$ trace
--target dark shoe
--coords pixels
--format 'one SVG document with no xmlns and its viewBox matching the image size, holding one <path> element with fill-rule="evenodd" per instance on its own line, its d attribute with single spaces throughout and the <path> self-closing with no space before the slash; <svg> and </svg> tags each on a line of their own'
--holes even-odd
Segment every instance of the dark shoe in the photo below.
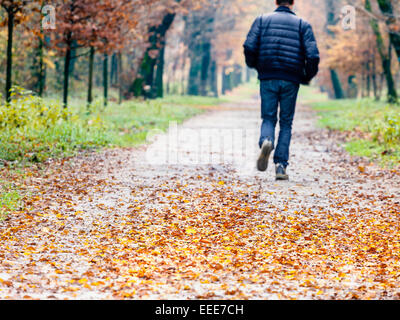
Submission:
<svg viewBox="0 0 400 320">
<path fill-rule="evenodd" d="M 257 162 L 257 169 L 262 172 L 266 171 L 268 167 L 268 163 L 270 155 L 273 149 L 273 145 L 271 141 L 267 140 L 265 140 L 262 146 L 260 155 Z"/>
<path fill-rule="evenodd" d="M 279 181 L 285 181 L 289 180 L 289 177 L 286 172 L 286 168 L 281 164 L 277 164 L 276 167 L 276 180 Z"/>
</svg>

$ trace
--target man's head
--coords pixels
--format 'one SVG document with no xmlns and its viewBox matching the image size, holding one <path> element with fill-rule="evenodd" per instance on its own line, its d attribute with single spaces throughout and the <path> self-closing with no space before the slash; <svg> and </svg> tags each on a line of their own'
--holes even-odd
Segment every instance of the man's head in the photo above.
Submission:
<svg viewBox="0 0 400 320">
<path fill-rule="evenodd" d="M 290 8 L 291 9 L 293 9 L 294 4 L 294 0 L 276 0 L 276 5 L 279 6 L 286 6 Z"/>
</svg>

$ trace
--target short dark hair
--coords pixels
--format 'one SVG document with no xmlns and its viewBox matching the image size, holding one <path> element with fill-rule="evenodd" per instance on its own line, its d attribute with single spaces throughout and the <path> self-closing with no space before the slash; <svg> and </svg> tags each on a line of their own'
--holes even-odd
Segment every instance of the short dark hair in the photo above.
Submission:
<svg viewBox="0 0 400 320">
<path fill-rule="evenodd" d="M 294 0 L 276 0 L 277 4 L 280 5 L 292 5 L 294 4 Z"/>
</svg>

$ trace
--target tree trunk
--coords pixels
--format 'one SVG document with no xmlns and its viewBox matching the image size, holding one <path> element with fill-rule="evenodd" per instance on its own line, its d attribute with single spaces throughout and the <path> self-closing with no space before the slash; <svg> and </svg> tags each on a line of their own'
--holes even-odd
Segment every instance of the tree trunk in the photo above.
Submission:
<svg viewBox="0 0 400 320">
<path fill-rule="evenodd" d="M 380 101 L 380 97 L 382 97 L 383 88 L 385 79 L 385 74 L 383 73 L 381 73 L 380 78 L 378 93 L 379 99 Z"/>
<path fill-rule="evenodd" d="M 215 60 L 213 60 L 210 67 L 210 90 L 212 93 L 214 97 L 218 97 L 218 69 L 217 64 Z"/>
<path fill-rule="evenodd" d="M 77 60 L 77 54 L 78 44 L 76 40 L 72 40 L 71 47 L 71 59 L 69 68 L 70 78 L 73 77 L 74 77 L 74 73 L 75 75 L 75 79 L 79 80 L 79 76 L 76 76 L 79 74 L 75 73 L 75 69 L 75 68 Z"/>
<path fill-rule="evenodd" d="M 223 95 L 225 95 L 227 90 L 226 77 L 226 67 L 224 66 L 222 70 L 222 76 L 221 74 L 222 80 L 222 86 L 221 91 Z"/>
<path fill-rule="evenodd" d="M 40 97 L 43 97 L 44 92 L 45 88 L 46 74 L 46 68 L 44 62 L 44 47 L 45 49 L 44 40 L 43 28 L 42 25 L 40 29 L 39 44 L 39 64 L 38 85 L 38 93 Z M 44 5 L 43 0 L 41 3 L 41 10 L 43 9 Z"/>
<path fill-rule="evenodd" d="M 202 57 L 201 66 L 200 83 L 200 87 L 199 91 L 200 95 L 205 96 L 207 96 L 208 92 L 208 88 L 207 88 L 209 72 L 211 60 L 211 41 L 206 41 L 202 46 Z"/>
<path fill-rule="evenodd" d="M 181 91 L 180 94 L 183 95 L 185 94 L 185 80 L 186 62 L 186 54 L 184 54 L 184 56 L 182 60 L 182 65 L 180 81 L 180 87 Z"/>
<path fill-rule="evenodd" d="M 232 77 L 233 73 L 231 72 L 227 73 L 227 68 L 225 67 L 223 68 L 222 81 L 222 93 L 225 94 L 233 89 L 233 81 Z"/>
<path fill-rule="evenodd" d="M 95 55 L 94 72 L 94 81 L 96 86 L 98 87 L 102 87 L 103 81 L 103 56 L 101 55 L 97 55 L 96 57 Z"/>
<path fill-rule="evenodd" d="M 62 74 L 63 74 L 61 63 L 61 58 L 57 58 L 55 61 L 55 74 L 59 75 Z M 63 85 L 63 77 L 56 77 L 56 81 L 57 87 L 58 88 L 62 89 Z"/>
<path fill-rule="evenodd" d="M 251 78 L 251 69 L 248 67 L 246 67 L 246 82 L 250 82 Z"/>
<path fill-rule="evenodd" d="M 46 71 L 44 63 L 44 45 L 43 40 L 40 36 L 39 39 L 39 72 L 38 77 L 39 75 L 38 83 L 39 87 L 38 88 L 38 93 L 40 97 L 43 97 L 45 87 L 45 83 Z"/>
<path fill-rule="evenodd" d="M 90 47 L 89 64 L 89 70 L 88 89 L 88 93 L 87 104 L 88 110 L 91 105 L 93 101 L 93 79 L 94 61 L 95 53 L 95 49 L 92 45 L 92 47 Z"/>
<path fill-rule="evenodd" d="M 161 47 L 157 63 L 156 75 L 154 84 L 152 90 L 153 90 L 152 97 L 162 98 L 164 89 L 163 82 L 164 69 L 165 49 L 165 44 Z"/>
<path fill-rule="evenodd" d="M 377 101 L 379 101 L 380 98 L 378 94 L 378 88 L 376 74 L 376 67 L 375 56 L 373 56 L 372 59 L 372 74 L 371 74 L 373 90 L 375 99 Z"/>
<path fill-rule="evenodd" d="M 188 81 L 187 88 L 188 86 L 187 93 L 190 95 L 194 95 L 196 96 L 200 94 L 200 89 L 201 83 L 200 85 L 201 73 L 201 61 L 202 63 L 201 54 L 201 46 L 197 43 L 190 51 L 189 55 L 190 59 L 190 65 Z"/>
<path fill-rule="evenodd" d="M 122 73 L 123 67 L 122 69 L 123 64 L 122 57 L 122 53 L 120 52 L 119 51 L 117 56 L 118 62 L 118 79 L 119 97 L 119 104 L 123 103 L 122 102 L 123 96 L 122 88 L 123 90 L 122 83 Z"/>
<path fill-rule="evenodd" d="M 191 95 L 198 95 L 207 96 L 209 89 L 209 75 L 212 58 L 212 39 L 214 31 L 214 23 L 216 12 L 216 8 L 211 5 L 208 9 L 201 12 L 192 12 L 186 20 L 185 31 L 187 35 L 186 43 L 189 49 L 190 69 L 188 83 L 188 93 Z"/>
<path fill-rule="evenodd" d="M 234 76 L 233 83 L 234 89 L 242 84 L 242 67 L 239 65 L 235 65 L 234 70 Z"/>
<path fill-rule="evenodd" d="M 356 77 L 353 75 L 352 75 L 348 77 L 348 90 L 347 94 L 348 98 L 353 98 L 351 99 L 357 98 L 358 94 L 358 89 L 357 85 L 354 80 L 355 80 Z M 363 93 L 362 94 L 363 96 Z"/>
<path fill-rule="evenodd" d="M 338 73 L 334 69 L 330 69 L 330 73 L 332 85 L 333 86 L 335 99 L 344 99 L 345 97 L 343 89 Z"/>
<path fill-rule="evenodd" d="M 398 99 L 397 93 L 395 85 L 391 68 L 390 47 L 391 47 L 389 44 L 389 48 L 385 48 L 384 40 L 379 27 L 378 21 L 372 18 L 370 22 L 372 29 L 376 37 L 377 47 L 379 53 L 382 61 L 382 66 L 386 80 L 388 92 L 388 96 L 387 99 L 389 103 L 397 103 Z M 367 11 L 373 12 L 370 0 L 365 0 L 365 7 Z"/>
<path fill-rule="evenodd" d="M 336 6 L 339 4 L 337 0 L 326 0 L 327 15 L 327 19 L 326 32 L 331 38 L 335 37 L 334 33 L 328 28 L 332 26 L 336 25 L 335 17 L 336 11 Z M 332 69 L 330 69 L 330 74 L 332 85 L 334 91 L 334 95 L 336 99 L 341 99 L 345 98 L 345 96 L 343 88 L 341 83 L 340 78 L 336 70 Z"/>
<path fill-rule="evenodd" d="M 134 80 L 131 90 L 135 96 L 143 96 L 147 98 L 155 98 L 162 88 L 157 89 L 155 83 L 161 84 L 155 80 L 155 69 L 158 61 L 164 64 L 164 58 L 160 59 L 160 55 L 163 54 L 165 47 L 165 38 L 166 34 L 173 22 L 176 14 L 174 13 L 169 13 L 164 16 L 161 25 L 150 27 L 149 32 L 150 35 L 149 40 L 150 45 L 146 51 L 138 74 L 138 78 Z M 158 80 L 162 78 L 163 68 L 159 69 Z M 156 56 L 152 53 L 159 51 Z"/>
<path fill-rule="evenodd" d="M 393 26 L 394 28 L 396 23 L 396 18 L 392 15 L 394 15 L 392 0 L 377 0 L 377 2 L 382 13 L 388 16 L 389 16 L 386 20 L 386 24 L 387 24 L 390 30 L 389 32 L 390 40 L 393 45 L 399 60 L 400 60 L 400 35 L 397 31 L 393 30 Z M 399 0 L 394 0 L 397 1 Z"/>
<path fill-rule="evenodd" d="M 69 79 L 70 71 L 69 73 L 71 58 L 71 34 L 70 32 L 67 36 L 67 49 L 65 57 L 64 70 L 64 79 L 63 98 L 63 104 L 64 108 L 68 108 L 68 99 L 69 83 Z"/>
<path fill-rule="evenodd" d="M 103 67 L 103 80 L 104 98 L 104 107 L 107 107 L 108 103 L 108 60 L 109 60 L 107 54 L 104 54 Z"/>
<path fill-rule="evenodd" d="M 6 80 L 6 100 L 8 104 L 11 100 L 12 77 L 12 54 L 13 40 L 14 18 L 14 14 L 12 11 L 8 11 L 8 30 L 7 51 L 7 59 Z"/>
<path fill-rule="evenodd" d="M 363 67 L 361 78 L 361 97 L 364 98 L 365 98 L 366 94 L 365 93 L 365 87 L 364 85 L 366 81 L 366 78 L 364 69 Z"/>
<path fill-rule="evenodd" d="M 371 76 L 370 61 L 368 61 L 366 65 L 366 71 L 367 77 L 366 81 L 367 81 L 366 85 L 367 95 L 368 99 L 370 97 L 371 89 Z"/>
<path fill-rule="evenodd" d="M 113 53 L 111 57 L 111 62 L 110 79 L 110 85 L 114 86 L 115 85 L 118 83 L 118 62 L 116 53 Z"/>
<path fill-rule="evenodd" d="M 386 79 L 387 86 L 388 92 L 388 97 L 387 99 L 389 103 L 397 103 L 398 101 L 397 91 L 395 85 L 391 68 L 391 60 L 388 58 L 383 60 L 383 68 Z"/>
<path fill-rule="evenodd" d="M 167 89 L 167 94 L 174 94 L 174 95 L 178 94 L 179 90 L 179 81 L 177 78 L 177 70 L 179 62 L 179 59 L 176 59 L 172 65 L 172 69 L 171 72 L 168 73 L 167 80 L 167 84 L 166 91 Z"/>
<path fill-rule="evenodd" d="M 169 95 L 170 95 L 171 91 L 170 86 L 170 80 L 171 79 L 167 78 L 166 87 L 166 94 Z"/>
</svg>

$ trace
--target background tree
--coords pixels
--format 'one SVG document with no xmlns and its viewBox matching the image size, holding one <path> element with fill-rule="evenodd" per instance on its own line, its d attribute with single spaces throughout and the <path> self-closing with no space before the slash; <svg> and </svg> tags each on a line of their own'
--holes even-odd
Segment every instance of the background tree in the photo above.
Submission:
<svg viewBox="0 0 400 320">
<path fill-rule="evenodd" d="M 391 49 L 390 36 L 388 40 L 389 41 L 385 41 L 384 36 L 381 31 L 378 19 L 371 18 L 371 26 L 376 38 L 376 43 L 379 54 L 381 58 L 383 71 L 385 75 L 386 79 L 387 86 L 388 92 L 388 102 L 392 103 L 396 103 L 398 98 L 391 67 Z M 365 7 L 368 12 L 376 12 L 377 8 L 373 6 L 375 3 L 370 0 L 365 0 Z"/>
<path fill-rule="evenodd" d="M 337 11 L 340 6 L 341 2 L 336 0 L 327 0 L 326 3 L 327 20 L 326 27 L 326 34 L 333 39 L 335 35 L 330 28 L 336 25 L 337 21 Z M 345 95 L 340 78 L 336 70 L 331 68 L 329 71 L 331 79 L 334 92 L 334 97 L 337 99 L 344 99 Z"/>
<path fill-rule="evenodd" d="M 33 1 L 23 0 L 1 0 L 0 5 L 3 7 L 7 14 L 7 28 L 8 32 L 7 41 L 7 61 L 6 82 L 5 89 L 6 97 L 6 101 L 10 102 L 11 89 L 12 85 L 12 68 L 13 62 L 12 60 L 13 56 L 12 52 L 13 48 L 13 37 L 14 29 L 15 25 L 22 22 L 26 18 L 25 13 L 26 7 Z"/>
<path fill-rule="evenodd" d="M 166 33 L 170 28 L 181 5 L 181 0 L 164 0 L 159 2 L 159 6 L 152 10 L 151 20 L 154 20 L 148 28 L 147 32 L 148 38 L 148 44 L 142 58 L 138 75 L 133 84 L 133 94 L 136 96 L 144 96 L 149 98 L 162 97 L 163 93 L 163 79 L 164 63 L 166 40 Z M 188 1 L 187 1 L 182 4 L 187 5 Z M 158 25 L 156 21 L 162 21 Z"/>
</svg>

